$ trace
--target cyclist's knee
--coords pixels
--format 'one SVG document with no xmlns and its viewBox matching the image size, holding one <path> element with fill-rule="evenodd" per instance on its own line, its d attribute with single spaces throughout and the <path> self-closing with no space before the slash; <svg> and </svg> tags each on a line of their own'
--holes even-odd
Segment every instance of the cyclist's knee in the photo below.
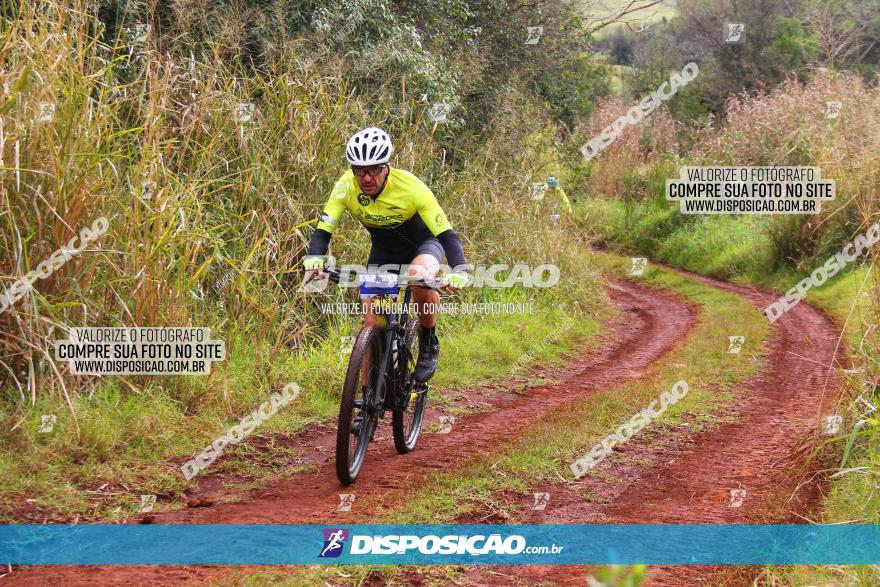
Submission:
<svg viewBox="0 0 880 587">
<path fill-rule="evenodd" d="M 414 277 L 420 277 L 428 279 L 435 277 L 440 267 L 439 262 L 432 255 L 426 254 L 421 254 L 416 256 L 413 260 L 407 267 L 407 275 Z"/>
</svg>

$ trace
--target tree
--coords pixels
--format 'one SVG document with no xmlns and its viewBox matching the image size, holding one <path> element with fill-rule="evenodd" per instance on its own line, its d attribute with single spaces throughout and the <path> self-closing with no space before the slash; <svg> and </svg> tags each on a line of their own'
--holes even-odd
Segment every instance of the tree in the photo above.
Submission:
<svg viewBox="0 0 880 587">
<path fill-rule="evenodd" d="M 691 49 L 700 64 L 701 72 L 696 82 L 712 111 L 720 112 L 727 97 L 731 94 L 744 91 L 754 92 L 780 82 L 788 72 L 800 68 L 816 57 L 818 45 L 814 35 L 804 29 L 798 18 L 805 16 L 806 4 L 798 1 L 768 0 L 725 0 L 709 3 L 696 0 L 679 0 L 679 17 L 673 20 L 677 38 L 682 40 L 682 45 Z M 742 42 L 728 42 L 724 39 L 725 24 L 740 23 L 745 25 Z"/>
<path fill-rule="evenodd" d="M 767 47 L 762 50 L 761 55 L 766 61 L 765 66 L 768 72 L 774 70 L 775 77 L 774 81 L 779 82 L 784 79 L 786 72 L 800 67 L 816 58 L 818 51 L 818 42 L 816 38 L 807 35 L 799 20 L 793 18 L 777 17 L 773 24 L 773 40 Z"/>
<path fill-rule="evenodd" d="M 810 17 L 807 21 L 807 27 L 817 39 L 820 60 L 832 66 L 865 63 L 876 65 L 880 64 L 880 12 L 876 0 L 811 0 L 809 7 Z"/>
<path fill-rule="evenodd" d="M 615 63 L 618 65 L 631 65 L 633 57 L 633 42 L 631 36 L 626 34 L 622 26 L 616 29 L 611 39 L 610 50 Z"/>
</svg>

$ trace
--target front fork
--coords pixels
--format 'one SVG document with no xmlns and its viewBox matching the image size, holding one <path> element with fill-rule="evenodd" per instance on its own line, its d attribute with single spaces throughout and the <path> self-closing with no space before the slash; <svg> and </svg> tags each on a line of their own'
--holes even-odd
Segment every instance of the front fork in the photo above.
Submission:
<svg viewBox="0 0 880 587">
<path fill-rule="evenodd" d="M 401 367 L 408 364 L 412 351 L 405 344 L 405 328 L 399 324 L 394 325 L 395 331 L 395 337 L 389 341 L 386 356 L 390 364 L 387 364 L 387 369 L 383 371 L 388 374 L 382 389 L 384 394 L 381 413 L 377 416 L 380 418 L 384 415 L 384 411 L 393 409 L 395 402 L 401 410 L 405 410 L 414 392 L 422 392 L 427 391 L 427 385 L 415 383 L 410 372 L 404 381 L 403 374 L 407 369 Z M 395 358 L 394 345 L 396 341 L 397 347 L 396 357 Z"/>
<path fill-rule="evenodd" d="M 395 401 L 401 411 L 405 411 L 409 403 L 429 390 L 427 383 L 416 383 L 409 372 L 406 381 L 402 380 L 400 365 L 404 365 L 409 361 L 412 351 L 404 343 L 403 327 L 399 323 L 392 326 L 396 329 L 395 337 L 387 340 L 380 368 L 381 377 L 378 383 L 375 403 L 367 407 L 366 412 L 372 423 L 374 432 L 378 424 L 379 419 L 383 418 L 386 410 L 393 410 Z M 397 358 L 394 357 L 394 345 L 397 341 Z"/>
<path fill-rule="evenodd" d="M 394 335 L 386 339 L 380 369 L 380 378 L 377 386 L 376 401 L 369 409 L 370 418 L 374 424 L 378 424 L 378 420 L 384 417 L 385 411 L 393 408 L 393 399 L 399 386 L 398 365 L 394 356 L 394 346 L 396 341 L 398 348 L 398 354 L 400 353 L 399 324 L 389 324 L 385 323 L 386 329 L 393 329 Z M 387 319 L 381 316 L 383 322 Z"/>
<path fill-rule="evenodd" d="M 381 388 L 382 393 L 380 397 L 381 408 L 378 418 L 384 417 L 384 411 L 393 409 L 395 400 L 400 394 L 401 383 L 400 367 L 408 358 L 402 344 L 402 328 L 399 323 L 389 326 L 394 329 L 393 336 L 388 339 L 383 360 L 384 383 Z"/>
</svg>

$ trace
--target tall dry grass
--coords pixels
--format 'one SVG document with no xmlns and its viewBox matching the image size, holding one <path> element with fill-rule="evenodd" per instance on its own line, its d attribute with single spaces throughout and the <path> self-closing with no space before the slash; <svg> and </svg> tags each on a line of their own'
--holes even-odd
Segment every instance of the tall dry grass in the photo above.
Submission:
<svg viewBox="0 0 880 587">
<path fill-rule="evenodd" d="M 815 68 L 805 84 L 791 79 L 764 94 L 731 96 L 723 117 L 696 129 L 672 121 L 630 130 L 593 162 L 585 188 L 593 195 L 640 203 L 638 220 L 622 223 L 614 230 L 639 233 L 619 240 L 635 244 L 672 233 L 677 243 L 689 242 L 693 254 L 703 253 L 715 267 L 724 260 L 745 259 L 741 235 L 754 234 L 754 246 L 769 248 L 754 258 L 769 258 L 776 275 L 754 275 L 756 264 L 747 264 L 743 277 L 792 287 L 800 275 L 810 273 L 828 257 L 880 219 L 880 87 L 866 84 L 858 75 Z M 840 463 L 828 501 L 828 522 L 876 522 L 880 494 L 876 486 L 880 448 L 880 425 L 875 412 L 880 400 L 880 248 L 876 245 L 857 264 L 869 271 L 838 277 L 833 287 L 843 299 L 831 300 L 828 292 L 821 299 L 833 310 L 843 331 L 841 345 L 849 350 L 846 392 L 838 408 L 845 421 L 839 437 L 829 440 Z M 677 177 L 681 165 L 774 166 L 817 166 L 825 178 L 835 179 L 837 198 L 832 202 L 823 202 L 823 212 L 814 216 L 783 216 L 730 222 L 729 218 L 707 218 L 692 224 L 668 206 L 659 185 L 656 191 L 642 189 L 631 178 L 663 170 L 665 177 Z M 767 573 L 769 579 L 798 584 L 816 583 L 824 572 L 776 569 Z M 834 569 L 830 574 L 873 584 L 877 582 L 876 569 Z M 607 105 L 608 115 L 590 126 L 593 134 L 625 109 L 626 101 Z M 828 102 L 841 102 L 838 117 L 828 117 Z M 697 235 L 719 237 L 715 243 L 697 242 Z M 805 349 L 810 341 L 793 341 L 796 346 Z M 615 213 L 626 206 L 607 207 Z M 654 150 L 652 140 L 664 146 Z M 738 238 L 725 238 L 725 230 Z M 659 111 L 653 118 L 664 121 Z M 656 128 L 663 136 L 653 137 Z"/>
<path fill-rule="evenodd" d="M 266 349 L 251 367 L 255 373 L 269 373 L 273 356 L 305 349 L 323 334 L 314 300 L 298 293 L 299 263 L 318 212 L 336 178 L 345 168 L 343 145 L 351 132 L 373 123 L 386 127 L 398 147 L 392 164 L 411 170 L 429 183 L 460 233 L 472 262 L 557 262 L 565 273 L 585 275 L 551 296 L 596 295 L 598 284 L 578 254 L 581 245 L 573 233 L 552 232 L 528 200 L 527 184 L 537 178 L 521 168 L 521 147 L 504 133 L 525 127 L 544 139 L 541 148 L 554 148 L 554 128 L 539 109 L 527 115 L 517 111 L 489 122 L 494 131 L 478 138 L 428 121 L 427 107 L 401 78 L 357 88 L 342 74 L 347 65 L 332 51 L 305 68 L 301 60 L 315 55 L 315 44 L 293 39 L 274 45 L 259 73 L 240 63 L 242 36 L 230 22 L 227 43 L 213 42 L 204 58 L 187 53 L 187 37 L 161 41 L 151 33 L 141 44 L 124 30 L 136 22 L 123 22 L 118 37 L 105 38 L 92 2 L 77 0 L 62 3 L 24 0 L 0 34 L 0 157 L 3 171 L 0 175 L 0 276 L 7 287 L 98 217 L 107 217 L 111 229 L 97 243 L 44 280 L 38 280 L 28 294 L 0 317 L 0 385 L 5 391 L 4 408 L 15 421 L 43 394 L 62 397 L 73 411 L 77 395 L 94 393 L 94 378 L 72 376 L 51 356 L 51 344 L 71 327 L 110 325 L 166 326 L 207 325 L 228 341 L 227 353 L 236 353 L 235 344 Z M 344 262 L 365 262 L 369 237 L 349 219 L 333 241 L 333 254 Z M 186 403 L 216 387 L 220 374 L 196 382 L 173 379 L 164 386 Z M 141 393 L 148 377 L 118 378 L 125 389 Z M 241 103 L 254 103 L 253 120 L 241 123 L 234 116 Z M 39 122 L 40 103 L 55 103 L 54 119 Z M 155 186 L 147 199 L 141 187 Z M 206 8 L 193 4 L 186 14 Z"/>
<path fill-rule="evenodd" d="M 592 160 L 582 180 L 587 191 L 597 197 L 620 197 L 640 200 L 650 195 L 644 181 L 649 171 L 648 166 L 680 151 L 679 136 L 683 128 L 671 115 L 667 107 L 661 104 L 653 113 L 643 118 L 637 126 L 627 125 L 618 137 Z M 638 104 L 638 100 L 619 96 L 600 103 L 593 117 L 579 129 L 577 135 L 579 143 L 584 143 L 597 136 L 606 128 Z"/>
<path fill-rule="evenodd" d="M 807 165 L 819 167 L 823 177 L 835 179 L 837 196 L 833 202 L 823 204 L 823 213 L 813 216 L 777 217 L 767 224 L 773 242 L 776 266 L 789 265 L 800 270 L 808 269 L 878 219 L 877 195 L 880 177 L 880 88 L 868 85 L 857 75 L 816 68 L 805 85 L 792 78 L 766 94 L 733 96 L 728 100 L 723 120 L 710 120 L 701 127 L 689 127 L 675 121 L 662 106 L 636 128 L 626 127 L 621 136 L 590 163 L 584 175 L 585 189 L 593 196 L 639 201 L 649 197 L 665 209 L 665 177 L 677 177 L 677 168 L 686 163 L 694 165 L 781 166 Z M 602 106 L 593 120 L 579 131 L 579 139 L 585 140 L 597 134 L 632 105 L 629 100 L 617 98 Z M 827 116 L 827 103 L 837 101 L 842 104 L 838 117 Z"/>
</svg>

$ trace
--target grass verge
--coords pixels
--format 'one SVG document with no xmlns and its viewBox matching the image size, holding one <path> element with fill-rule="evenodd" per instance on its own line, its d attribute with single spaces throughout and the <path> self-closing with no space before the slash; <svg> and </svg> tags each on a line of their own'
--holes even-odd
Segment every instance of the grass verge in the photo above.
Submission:
<svg viewBox="0 0 880 587">
<path fill-rule="evenodd" d="M 110 380 L 91 394 L 74 397 L 82 438 L 78 441 L 67 408 L 54 396 L 39 396 L 40 404 L 28 420 L 19 422 L 19 444 L 0 449 L 0 520 L 37 522 L 82 519 L 116 520 L 138 513 L 142 494 L 158 495 L 156 510 L 180 506 L 184 491 L 205 475 L 230 475 L 257 486 L 296 471 L 295 459 L 303 452 L 289 439 L 315 421 L 334 421 L 349 353 L 339 352 L 341 337 L 356 334 L 361 319 L 335 317 L 328 326 L 330 332 L 320 345 L 298 352 L 281 353 L 271 358 L 266 351 L 233 340 L 228 343 L 234 350 L 224 368 L 211 375 L 217 392 L 227 400 L 188 407 L 169 398 L 160 385 L 147 386 L 137 394 Z M 533 313 L 442 316 L 439 323 L 443 357 L 432 383 L 441 393 L 438 402 L 450 404 L 458 388 L 496 384 L 534 363 L 551 364 L 575 344 L 594 344 L 600 329 L 598 318 L 606 311 L 595 297 L 580 303 L 596 314 L 565 322 L 566 328 L 557 328 L 571 309 L 557 303 L 555 297 L 520 291 L 493 292 L 481 297 L 502 303 L 532 303 Z M 179 467 L 182 462 L 212 442 L 268 398 L 271 392 L 291 381 L 299 383 L 300 396 L 258 427 L 252 436 L 230 450 L 192 481 L 185 481 Z M 50 432 L 40 432 L 42 414 L 57 416 Z M 265 364 L 270 372 L 264 379 L 253 376 L 253 364 Z"/>
</svg>

